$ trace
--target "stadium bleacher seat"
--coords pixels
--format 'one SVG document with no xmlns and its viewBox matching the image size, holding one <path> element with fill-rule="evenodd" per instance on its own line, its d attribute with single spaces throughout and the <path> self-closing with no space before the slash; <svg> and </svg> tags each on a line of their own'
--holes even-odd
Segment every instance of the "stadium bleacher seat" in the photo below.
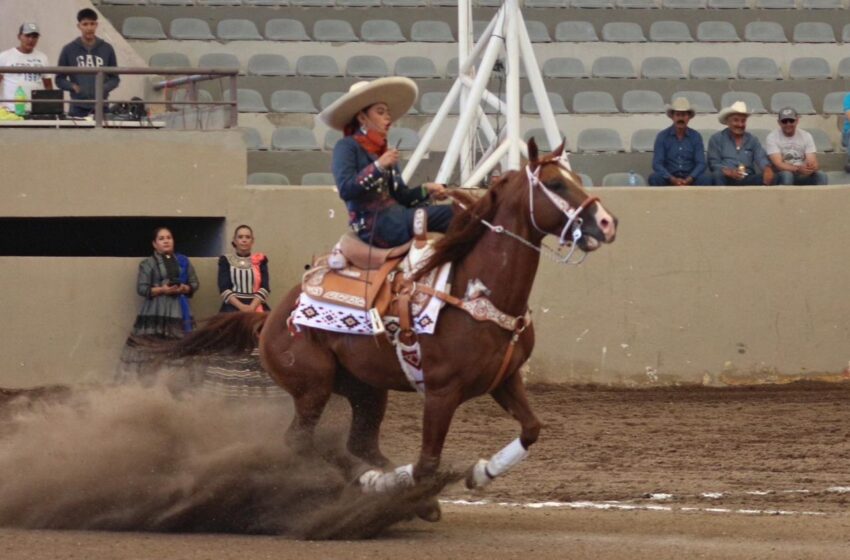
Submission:
<svg viewBox="0 0 850 560">
<path fill-rule="evenodd" d="M 343 136 L 343 132 L 333 129 L 328 129 L 325 134 L 322 147 L 323 151 L 333 151 L 336 144 Z"/>
<path fill-rule="evenodd" d="M 556 92 L 547 92 L 548 98 L 554 114 L 564 114 L 568 112 L 562 96 Z M 523 95 L 521 101 L 521 109 L 522 113 L 531 114 L 539 114 L 539 113 L 536 101 L 532 92 L 528 92 Z"/>
<path fill-rule="evenodd" d="M 795 24 L 792 37 L 794 42 L 799 43 L 835 43 L 835 35 L 831 25 L 824 22 L 801 22 Z"/>
<path fill-rule="evenodd" d="M 582 186 L 587 187 L 593 186 L 593 182 L 590 176 L 586 174 L 582 173 L 577 173 L 577 174 L 580 178 L 582 182 Z"/>
<path fill-rule="evenodd" d="M 689 75 L 695 79 L 729 79 L 734 78 L 734 74 L 725 58 L 717 57 L 697 57 L 692 60 L 689 67 Z"/>
<path fill-rule="evenodd" d="M 836 78 L 850 78 L 850 57 L 845 57 L 840 60 L 836 72 Z"/>
<path fill-rule="evenodd" d="M 659 7 L 657 0 L 616 0 L 616 7 L 620 8 L 643 9 L 651 9 Z"/>
<path fill-rule="evenodd" d="M 843 102 L 847 92 L 839 91 L 841 92 L 831 92 L 825 95 L 822 107 L 822 113 L 828 115 L 836 114 L 840 115 L 844 114 Z"/>
<path fill-rule="evenodd" d="M 708 149 L 707 148 L 711 137 L 715 134 L 721 130 L 719 129 L 699 129 L 696 131 L 700 134 L 703 141 L 704 148 Z"/>
<path fill-rule="evenodd" d="M 773 59 L 765 57 L 745 57 L 740 60 L 738 65 L 737 72 L 739 78 L 744 79 L 773 80 L 779 80 L 783 78 L 778 65 Z"/>
<path fill-rule="evenodd" d="M 582 153 L 607 152 L 624 152 L 622 140 L 618 132 L 612 128 L 588 128 L 579 132 L 577 143 L 577 152 Z"/>
<path fill-rule="evenodd" d="M 216 30 L 216 34 L 219 39 L 223 41 L 256 40 L 262 40 L 263 38 L 260 34 L 254 22 L 246 19 L 223 19 L 218 22 Z"/>
<path fill-rule="evenodd" d="M 201 6 L 219 7 L 234 6 L 242 6 L 242 0 L 197 0 L 198 4 Z"/>
<path fill-rule="evenodd" d="M 828 179 L 828 184 L 833 185 L 846 185 L 850 184 L 850 175 L 844 171 L 830 171 L 826 172 Z"/>
<path fill-rule="evenodd" d="M 418 7 L 427 7 L 427 0 L 383 0 L 382 3 L 384 6 L 391 7 L 403 7 L 407 8 Z"/>
<path fill-rule="evenodd" d="M 770 132 L 770 129 L 756 128 L 747 128 L 747 131 L 757 138 L 763 147 L 765 145 L 767 136 Z"/>
<path fill-rule="evenodd" d="M 678 59 L 671 57 L 648 57 L 641 63 L 641 77 L 648 79 L 682 79 L 687 78 Z"/>
<path fill-rule="evenodd" d="M 553 78 L 582 78 L 590 76 L 583 62 L 579 58 L 565 57 L 558 57 L 546 60 L 542 68 L 542 73 L 544 77 Z"/>
<path fill-rule="evenodd" d="M 734 26 L 731 22 L 723 21 L 703 21 L 698 24 L 697 31 L 697 39 L 701 42 L 738 42 L 741 40 Z"/>
<path fill-rule="evenodd" d="M 602 40 L 610 42 L 646 42 L 646 38 L 639 24 L 632 22 L 610 22 L 603 25 L 602 32 Z"/>
<path fill-rule="evenodd" d="M 125 19 L 122 26 L 122 34 L 126 39 L 156 40 L 167 39 L 160 21 L 156 18 L 144 16 L 132 16 Z"/>
<path fill-rule="evenodd" d="M 792 60 L 789 66 L 789 79 L 828 79 L 832 76 L 832 71 L 828 62 L 823 57 L 801 57 Z"/>
<path fill-rule="evenodd" d="M 174 102 L 191 102 L 190 94 L 187 89 L 179 89 L 174 92 L 172 100 Z M 195 103 L 204 103 L 213 101 L 213 97 L 211 93 L 206 90 L 198 89 L 196 93 Z M 176 106 L 178 111 L 186 107 L 185 105 L 183 106 Z"/>
<path fill-rule="evenodd" d="M 146 0 L 101 0 L 104 5 L 142 5 L 146 3 Z"/>
<path fill-rule="evenodd" d="M 301 181 L 301 185 L 306 186 L 335 186 L 335 181 L 333 176 L 331 173 L 323 172 L 311 172 L 303 174 Z"/>
<path fill-rule="evenodd" d="M 787 42 L 787 37 L 782 27 L 779 23 L 768 21 L 755 21 L 746 24 L 744 36 L 745 40 L 751 42 L 760 42 L 783 43 Z"/>
<path fill-rule="evenodd" d="M 174 52 L 163 52 L 152 55 L 149 60 L 149 66 L 152 67 L 175 68 L 187 68 L 191 66 L 191 62 L 186 54 Z"/>
<path fill-rule="evenodd" d="M 436 114 L 445 99 L 447 95 L 447 92 L 428 92 L 421 95 L 420 100 L 420 109 L 423 114 L 430 115 Z M 457 99 L 451 108 L 448 114 L 455 115 L 459 114 L 459 99 Z"/>
<path fill-rule="evenodd" d="M 318 111 L 313 102 L 312 98 L 307 92 L 300 90 L 277 90 L 272 93 L 270 101 L 271 111 L 278 113 L 317 113 Z"/>
<path fill-rule="evenodd" d="M 345 74 L 348 76 L 366 78 L 374 78 L 389 76 L 389 70 L 385 61 L 382 57 L 371 55 L 357 55 L 349 58 L 346 64 Z"/>
<path fill-rule="evenodd" d="M 708 8 L 713 9 L 742 9 L 747 8 L 747 0 L 708 0 Z"/>
<path fill-rule="evenodd" d="M 283 126 L 274 130 L 272 137 L 272 149 L 284 151 L 309 151 L 320 150 L 312 130 L 304 127 L 288 126 Z"/>
<path fill-rule="evenodd" d="M 606 8 L 610 8 L 614 7 L 614 0 L 571 0 L 569 5 L 573 8 L 588 8 L 595 9 Z"/>
<path fill-rule="evenodd" d="M 316 41 L 329 42 L 354 42 L 359 41 L 350 23 L 346 20 L 334 19 L 320 19 L 315 22 L 313 28 L 313 37 Z"/>
<path fill-rule="evenodd" d="M 657 42 L 690 42 L 694 41 L 693 37 L 688 27 L 685 23 L 678 21 L 669 21 L 662 20 L 654 21 L 650 26 L 649 35 L 650 41 Z"/>
<path fill-rule="evenodd" d="M 336 0 L 336 6 L 342 8 L 375 8 L 380 7 L 380 0 Z"/>
<path fill-rule="evenodd" d="M 555 40 L 558 42 L 595 42 L 600 41 L 594 27 L 590 22 L 584 21 L 561 21 L 556 25 L 555 32 Z"/>
<path fill-rule="evenodd" d="M 250 127 L 243 127 L 241 130 L 244 141 L 248 150 L 263 150 L 267 149 L 262 140 L 260 133 L 256 128 Z"/>
<path fill-rule="evenodd" d="M 441 42 L 450 43 L 454 42 L 454 38 L 452 34 L 450 26 L 444 21 L 427 20 L 415 21 L 411 28 L 411 41 L 418 42 Z"/>
<path fill-rule="evenodd" d="M 597 113 L 601 114 L 610 113 L 618 113 L 619 111 L 616 106 L 613 96 L 609 93 L 604 91 L 584 91 L 576 93 L 573 97 L 573 112 L 580 114 L 590 114 Z"/>
<path fill-rule="evenodd" d="M 388 145 L 396 147 L 402 151 L 407 151 L 414 150 L 420 141 L 420 137 L 416 131 L 412 129 L 404 127 L 392 127 L 389 132 L 387 139 Z"/>
<path fill-rule="evenodd" d="M 694 9 L 705 8 L 707 4 L 706 0 L 663 0 L 661 5 L 665 8 L 682 9 Z"/>
<path fill-rule="evenodd" d="M 762 101 L 760 96 L 753 92 L 737 91 L 730 91 L 728 92 L 724 92 L 721 98 L 721 108 L 729 107 L 737 101 L 743 101 L 751 112 L 754 114 L 763 114 L 768 112 Z"/>
<path fill-rule="evenodd" d="M 363 41 L 376 43 L 391 42 L 405 42 L 406 40 L 398 23 L 392 20 L 379 19 L 381 20 L 368 20 L 363 22 L 360 29 L 360 35 Z"/>
<path fill-rule="evenodd" d="M 248 185 L 267 185 L 271 186 L 276 185 L 289 185 L 290 183 L 288 178 L 283 174 L 271 172 L 255 172 L 248 175 L 247 182 Z"/>
<path fill-rule="evenodd" d="M 817 128 L 813 128 L 809 129 L 805 129 L 812 135 L 817 152 L 828 153 L 834 151 L 834 147 L 829 137 L 825 131 Z"/>
<path fill-rule="evenodd" d="M 323 110 L 329 106 L 346 92 L 332 91 L 322 93 L 319 100 L 319 109 Z"/>
<path fill-rule="evenodd" d="M 841 0 L 802 0 L 802 8 L 807 9 L 843 9 L 844 7 Z"/>
<path fill-rule="evenodd" d="M 796 0 L 755 0 L 755 8 L 760 9 L 792 9 L 796 8 Z"/>
<path fill-rule="evenodd" d="M 261 95 L 258 91 L 248 88 L 237 88 L 237 108 L 240 113 L 265 113 L 269 111 L 265 104 Z M 230 101 L 231 99 L 229 90 L 226 90 L 222 96 L 223 101 Z"/>
<path fill-rule="evenodd" d="M 247 74 L 261 76 L 289 76 L 294 74 L 289 62 L 285 56 L 277 54 L 264 54 L 260 53 L 251 56 L 247 64 Z"/>
<path fill-rule="evenodd" d="M 850 23 L 843 25 L 842 31 L 841 40 L 844 43 L 850 42 Z"/>
<path fill-rule="evenodd" d="M 631 62 L 628 58 L 619 56 L 603 56 L 594 60 L 591 70 L 592 76 L 598 78 L 636 78 L 637 74 Z"/>
<path fill-rule="evenodd" d="M 235 55 L 228 53 L 206 53 L 200 56 L 198 62 L 198 68 L 211 68 L 241 70 L 241 64 L 239 60 Z"/>
<path fill-rule="evenodd" d="M 666 113 L 665 105 L 661 94 L 655 91 L 645 90 L 631 90 L 624 92 L 621 101 L 622 109 L 624 113 Z"/>
<path fill-rule="evenodd" d="M 569 6 L 569 0 L 525 0 L 525 6 L 529 8 L 565 8 Z"/>
<path fill-rule="evenodd" d="M 524 133 L 523 138 L 524 142 L 526 142 L 533 137 L 539 149 L 544 152 L 548 152 L 554 149 L 560 142 L 554 146 L 550 145 L 548 138 L 543 128 L 531 128 Z M 559 131 L 559 136 L 561 139 L 565 138 L 563 132 Z"/>
<path fill-rule="evenodd" d="M 306 32 L 304 25 L 301 21 L 288 18 L 275 18 L 267 21 L 265 25 L 265 35 L 269 40 L 284 41 L 309 41 L 309 37 Z"/>
<path fill-rule="evenodd" d="M 302 55 L 296 63 L 296 74 L 303 76 L 312 76 L 323 77 L 340 76 L 342 74 L 334 58 L 327 55 Z"/>
<path fill-rule="evenodd" d="M 659 132 L 657 129 L 640 129 L 633 132 L 630 141 L 630 152 L 653 152 L 655 140 Z"/>
<path fill-rule="evenodd" d="M 171 21 L 169 33 L 173 39 L 182 40 L 212 40 L 215 38 L 212 33 L 209 24 L 205 21 L 201 19 L 192 17 L 183 17 L 181 18 L 176 18 Z"/>
<path fill-rule="evenodd" d="M 246 6 L 265 6 L 270 7 L 287 6 L 290 2 L 287 0 L 242 0 Z"/>
<path fill-rule="evenodd" d="M 532 43 L 547 43 L 552 41 L 547 28 L 543 22 L 531 20 L 526 20 L 525 23 L 529 38 Z"/>
<path fill-rule="evenodd" d="M 161 6 L 190 6 L 194 4 L 193 0 L 148 0 L 148 4 L 152 5 Z"/>
<path fill-rule="evenodd" d="M 603 176 L 602 184 L 601 186 L 606 187 L 627 186 L 630 178 L 630 173 L 626 172 L 616 172 L 612 173 L 609 173 Z M 637 186 L 647 186 L 647 182 L 643 175 L 635 172 L 634 173 Z"/>
<path fill-rule="evenodd" d="M 439 77 L 436 67 L 433 61 L 429 58 L 418 56 L 408 56 L 397 59 L 394 69 L 394 75 L 403 76 L 413 78 L 434 78 Z"/>
<path fill-rule="evenodd" d="M 778 92 L 771 95 L 770 108 L 771 113 L 778 113 L 779 110 L 785 107 L 792 107 L 801 115 L 816 114 L 813 104 L 809 95 L 802 92 Z"/>
<path fill-rule="evenodd" d="M 671 102 L 676 99 L 682 97 L 686 98 L 689 102 L 692 108 L 697 114 L 702 113 L 711 113 L 718 112 L 709 94 L 701 91 L 679 91 L 671 95 Z"/>
</svg>

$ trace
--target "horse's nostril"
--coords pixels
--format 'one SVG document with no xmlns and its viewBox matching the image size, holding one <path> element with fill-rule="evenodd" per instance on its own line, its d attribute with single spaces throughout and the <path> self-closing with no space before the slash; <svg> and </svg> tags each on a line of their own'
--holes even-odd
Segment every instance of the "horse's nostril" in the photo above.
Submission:
<svg viewBox="0 0 850 560">
<path fill-rule="evenodd" d="M 607 219 L 603 218 L 601 221 L 600 226 L 601 224 L 602 229 L 607 229 L 610 225 L 610 221 Z"/>
</svg>

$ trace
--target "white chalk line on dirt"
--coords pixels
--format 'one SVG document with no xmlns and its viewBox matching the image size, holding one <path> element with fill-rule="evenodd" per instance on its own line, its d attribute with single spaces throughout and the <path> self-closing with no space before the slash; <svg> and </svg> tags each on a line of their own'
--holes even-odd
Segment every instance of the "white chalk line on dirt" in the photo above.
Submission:
<svg viewBox="0 0 850 560">
<path fill-rule="evenodd" d="M 486 506 L 517 507 L 535 509 L 555 508 L 570 509 L 611 510 L 634 511 L 638 510 L 647 511 L 672 512 L 676 511 L 689 512 L 724 513 L 754 515 L 782 515 L 791 516 L 795 515 L 814 516 L 826 515 L 821 512 L 781 510 L 770 509 L 728 508 L 718 508 L 680 507 L 650 504 L 631 504 L 614 501 L 605 501 L 601 502 L 585 501 L 562 502 L 558 501 L 534 502 L 519 503 L 515 502 L 492 502 L 488 500 L 450 500 L 442 499 L 440 503 L 463 506 Z"/>
</svg>

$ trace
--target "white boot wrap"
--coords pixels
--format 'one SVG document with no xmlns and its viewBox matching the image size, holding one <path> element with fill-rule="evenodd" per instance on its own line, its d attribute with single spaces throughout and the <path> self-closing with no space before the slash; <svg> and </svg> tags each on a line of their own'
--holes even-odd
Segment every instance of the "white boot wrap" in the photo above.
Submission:
<svg viewBox="0 0 850 560">
<path fill-rule="evenodd" d="M 370 470 L 362 474 L 358 480 L 364 493 L 384 493 L 403 488 L 414 486 L 413 469 L 413 464 L 407 464 L 387 473 L 374 469 Z"/>
<path fill-rule="evenodd" d="M 505 473 L 525 459 L 529 453 L 522 445 L 519 438 L 517 438 L 493 456 L 486 465 L 487 473 L 493 478 L 497 477 Z"/>
</svg>

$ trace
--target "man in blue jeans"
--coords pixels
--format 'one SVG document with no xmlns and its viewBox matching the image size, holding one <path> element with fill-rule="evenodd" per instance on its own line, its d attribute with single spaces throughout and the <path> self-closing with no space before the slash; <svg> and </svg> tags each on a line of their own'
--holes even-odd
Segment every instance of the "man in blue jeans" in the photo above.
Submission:
<svg viewBox="0 0 850 560">
<path fill-rule="evenodd" d="M 706 173 L 707 168 L 703 142 L 700 134 L 687 125 L 695 113 L 686 97 L 680 97 L 667 107 L 667 116 L 673 121 L 673 125 L 659 132 L 655 141 L 652 165 L 653 171 L 648 180 L 650 186 L 671 186 L 712 185 L 711 177 Z"/>
</svg>

